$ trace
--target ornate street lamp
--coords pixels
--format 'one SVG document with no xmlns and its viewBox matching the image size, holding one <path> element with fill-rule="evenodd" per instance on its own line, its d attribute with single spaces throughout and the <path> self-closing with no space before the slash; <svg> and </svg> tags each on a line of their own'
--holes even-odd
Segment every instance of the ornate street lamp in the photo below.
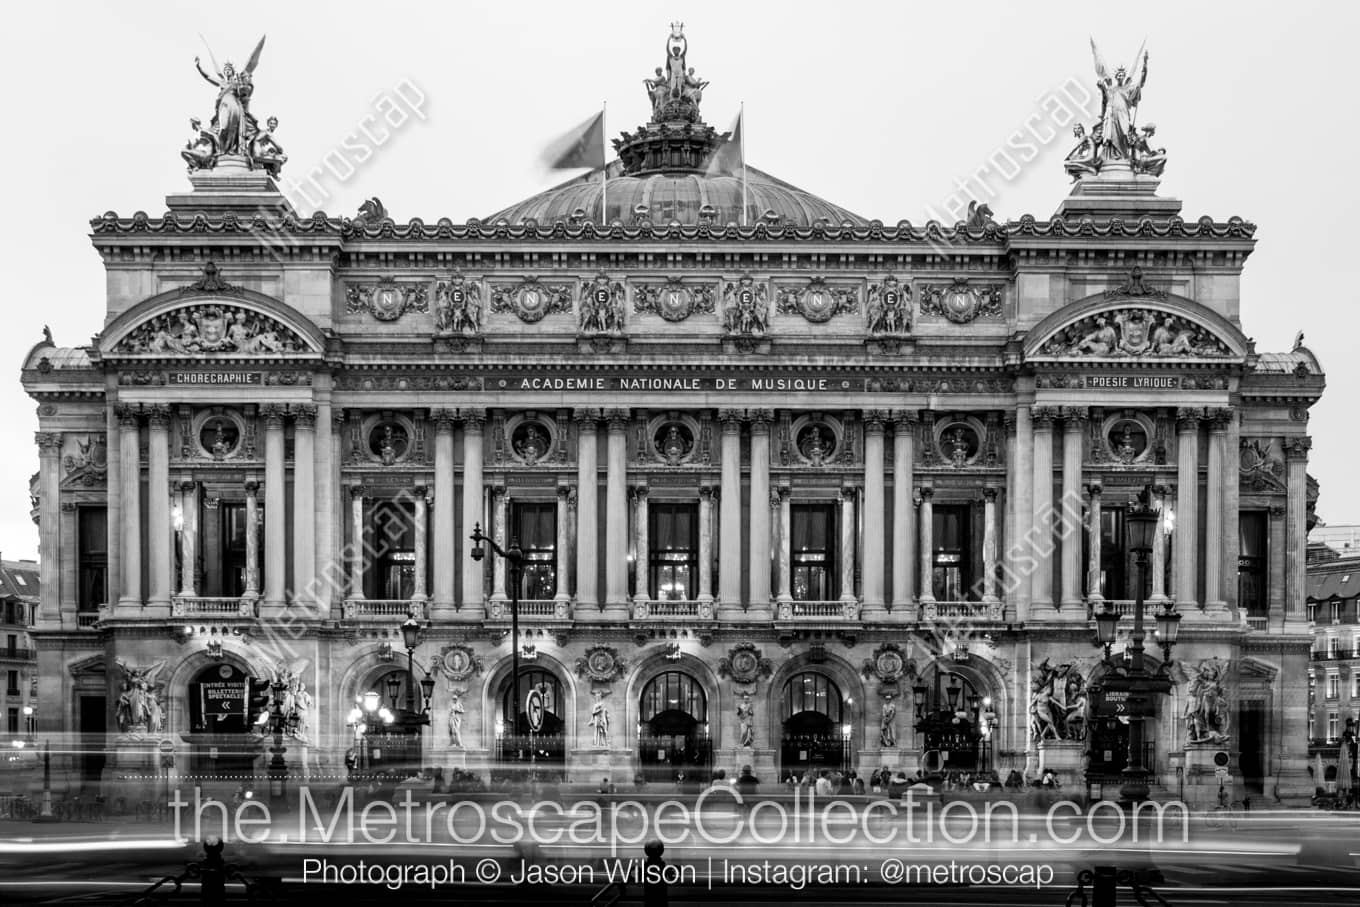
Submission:
<svg viewBox="0 0 1360 907">
<path fill-rule="evenodd" d="M 1155 676 L 1147 671 L 1145 660 L 1145 601 L 1143 592 L 1151 549 L 1155 545 L 1158 521 L 1165 518 L 1152 505 L 1152 490 L 1146 486 L 1126 513 L 1126 545 L 1136 558 L 1137 574 L 1133 629 L 1122 665 L 1114 665 L 1110 654 L 1120 617 L 1110 606 L 1095 616 L 1098 643 L 1105 647 L 1107 662 L 1120 677 L 1106 683 L 1106 688 L 1123 690 L 1131 707 L 1128 718 L 1129 736 L 1127 764 L 1122 773 L 1121 798 L 1134 804 L 1148 799 L 1150 769 L 1144 765 L 1144 739 L 1146 718 L 1152 710 L 1152 695 L 1170 692 L 1170 682 L 1163 672 Z M 1163 671 L 1170 660 L 1170 652 L 1176 641 L 1181 615 L 1174 613 L 1174 603 L 1168 602 L 1155 617 L 1158 639 L 1164 654 Z"/>
<path fill-rule="evenodd" d="M 517 726 L 519 714 L 525 711 L 520 698 L 520 654 L 518 620 L 518 610 L 523 559 L 523 553 L 516 539 L 512 539 L 508 549 L 503 549 L 493 540 L 483 534 L 480 528 L 480 523 L 476 523 L 470 537 L 475 544 L 470 553 L 474 561 L 481 562 L 485 555 L 483 544 L 488 545 L 496 555 L 507 561 L 511 594 L 512 671 L 511 676 L 512 699 L 515 713 L 512 717 Z M 538 729 L 530 726 L 531 734 Z"/>
</svg>

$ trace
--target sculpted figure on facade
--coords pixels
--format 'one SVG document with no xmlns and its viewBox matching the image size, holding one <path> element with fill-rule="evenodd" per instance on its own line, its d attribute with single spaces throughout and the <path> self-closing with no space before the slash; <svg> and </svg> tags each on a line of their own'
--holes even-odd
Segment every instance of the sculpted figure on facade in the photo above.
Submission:
<svg viewBox="0 0 1360 907">
<path fill-rule="evenodd" d="M 737 706 L 736 713 L 739 729 L 739 746 L 750 748 L 754 745 L 754 708 L 750 692 L 743 692 Z"/>
<path fill-rule="evenodd" d="M 588 722 L 593 731 L 593 745 L 598 748 L 608 748 L 610 744 L 610 725 L 611 721 L 609 711 L 604 701 L 607 691 L 597 689 L 592 692 L 594 699 L 590 718 Z"/>
<path fill-rule="evenodd" d="M 585 335 L 617 335 L 622 333 L 624 313 L 623 309 L 625 294 L 623 286 L 620 282 L 612 281 L 605 275 L 601 275 L 582 292 L 579 319 L 580 332 Z"/>
<path fill-rule="evenodd" d="M 867 328 L 870 335 L 898 335 L 906 333 L 910 327 L 910 314 L 909 309 L 910 287 L 900 287 L 896 278 L 890 275 L 881 282 L 869 286 L 867 298 Z"/>
<path fill-rule="evenodd" d="M 880 723 L 880 745 L 884 748 L 892 748 L 897 746 L 897 732 L 895 722 L 897 710 L 894 696 L 890 694 L 884 697 Z"/>
<path fill-rule="evenodd" d="M 449 721 L 449 746 L 460 749 L 464 746 L 461 734 L 465 711 L 463 700 L 466 693 L 466 687 L 450 688 L 450 703 L 448 715 Z"/>
<path fill-rule="evenodd" d="M 1085 681 L 1075 665 L 1069 663 L 1052 667 L 1046 657 L 1031 673 L 1030 725 L 1031 736 L 1036 740 L 1082 740 L 1085 736 L 1086 725 L 1087 695 Z"/>
<path fill-rule="evenodd" d="M 304 345 L 296 334 L 268 316 L 239 307 L 214 303 L 203 305 L 191 305 L 153 317 L 129 333 L 118 345 L 118 351 L 136 353 L 244 353 L 251 354 L 301 351 Z"/>
<path fill-rule="evenodd" d="M 219 90 L 208 130 L 211 142 L 196 137 L 182 154 L 191 169 L 213 169 L 227 157 L 242 161 L 249 167 L 262 169 L 276 177 L 287 158 L 273 136 L 278 121 L 272 117 L 262 131 L 249 108 L 254 89 L 253 74 L 259 62 L 265 40 L 262 36 L 244 68 L 238 70 L 229 60 L 219 70 L 215 60 L 211 61 L 211 72 L 205 71 L 199 58 L 195 58 L 195 67 L 202 78 Z M 214 150 L 208 155 L 209 144 Z"/>
<path fill-rule="evenodd" d="M 1206 329 L 1181 316 L 1144 309 L 1129 308 L 1112 310 L 1088 316 L 1055 333 L 1042 347 L 1041 355 L 1068 357 L 1222 357 L 1230 355 L 1229 347 Z"/>
<path fill-rule="evenodd" d="M 123 676 L 122 687 L 116 705 L 116 719 L 120 730 L 126 733 L 145 733 L 158 734 L 164 730 L 164 712 L 160 699 L 162 692 L 157 682 L 157 676 L 164 667 L 163 661 L 146 668 L 135 668 L 118 659 L 116 663 Z"/>
<path fill-rule="evenodd" d="M 742 277 L 739 281 L 727 283 L 724 292 L 724 327 L 728 334 L 752 337 L 761 337 L 765 335 L 768 325 L 768 311 L 767 290 L 764 282 L 758 283 L 749 277 Z"/>
<path fill-rule="evenodd" d="M 447 281 L 437 282 L 435 292 L 435 311 L 436 333 L 441 334 L 460 334 L 476 337 L 481 331 L 482 315 L 479 285 L 474 281 L 466 281 L 460 274 Z"/>
<path fill-rule="evenodd" d="M 219 152 L 217 136 L 212 131 L 203 129 L 200 118 L 190 118 L 191 136 L 181 154 L 190 172 L 197 170 L 210 169 L 216 165 Z"/>
<path fill-rule="evenodd" d="M 1064 160 L 1064 169 L 1078 181 L 1099 174 L 1113 163 L 1134 173 L 1160 176 L 1166 164 L 1166 149 L 1152 149 L 1149 141 L 1155 133 L 1155 126 L 1148 124 L 1140 129 L 1136 124 L 1137 113 L 1148 72 L 1148 54 L 1141 49 L 1135 58 L 1132 76 L 1122 65 L 1110 73 L 1093 39 L 1091 45 L 1098 88 L 1102 101 L 1099 119 L 1090 126 L 1089 136 L 1085 127 L 1079 125 L 1073 130 L 1078 143 Z"/>
<path fill-rule="evenodd" d="M 1213 744 L 1228 742 L 1229 709 L 1225 687 L 1225 666 L 1219 658 L 1201 660 L 1192 677 L 1188 678 L 1185 714 L 1186 724 L 1186 742 L 1190 744 Z"/>
</svg>

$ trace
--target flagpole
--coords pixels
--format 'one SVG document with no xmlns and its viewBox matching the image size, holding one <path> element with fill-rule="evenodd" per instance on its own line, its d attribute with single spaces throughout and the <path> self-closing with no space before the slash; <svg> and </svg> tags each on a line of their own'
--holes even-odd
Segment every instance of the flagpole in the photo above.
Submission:
<svg viewBox="0 0 1360 907">
<path fill-rule="evenodd" d="M 606 123 L 607 101 L 603 101 L 602 106 L 601 121 L 602 155 L 603 164 L 601 174 L 601 187 L 602 191 L 601 200 L 601 225 L 607 228 L 607 167 L 608 163 L 607 156 L 607 134 Z"/>
<path fill-rule="evenodd" d="M 739 107 L 739 120 L 740 128 L 738 152 L 741 158 L 742 172 L 742 227 L 747 226 L 747 170 L 744 149 L 744 137 L 746 129 L 744 121 L 744 100 Z"/>
</svg>

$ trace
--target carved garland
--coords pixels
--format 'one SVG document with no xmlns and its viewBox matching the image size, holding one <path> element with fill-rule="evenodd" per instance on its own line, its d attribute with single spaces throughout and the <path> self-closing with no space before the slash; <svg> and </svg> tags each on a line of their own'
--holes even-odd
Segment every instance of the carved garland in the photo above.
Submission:
<svg viewBox="0 0 1360 907">
<path fill-rule="evenodd" d="M 753 683 L 760 679 L 770 677 L 773 672 L 773 664 L 771 660 L 762 656 L 754 643 L 747 642 L 734 645 L 725 657 L 721 658 L 718 665 L 719 676 L 730 677 L 738 683 L 746 684 Z"/>
<path fill-rule="evenodd" d="M 575 669 L 578 676 L 584 676 L 596 683 L 604 683 L 612 681 L 622 676 L 626 668 L 626 660 L 619 656 L 616 649 L 606 646 L 596 646 L 588 649 L 583 657 L 577 660 Z"/>
<path fill-rule="evenodd" d="M 838 314 L 855 314 L 858 310 L 858 296 L 852 287 L 831 287 L 819 276 L 810 280 L 807 286 L 798 288 L 792 287 L 778 288 L 777 308 L 778 314 L 799 314 L 811 323 L 825 323 Z"/>
<path fill-rule="evenodd" d="M 379 321 L 394 321 L 407 312 L 427 313 L 429 309 L 426 284 L 420 283 L 398 283 L 394 278 L 383 278 L 372 284 L 352 285 L 347 288 L 347 312 L 351 314 L 366 311 Z"/>
<path fill-rule="evenodd" d="M 921 288 L 920 310 L 923 315 L 941 316 L 952 322 L 960 324 L 968 323 L 980 318 L 993 318 L 1002 315 L 1003 291 L 1000 285 L 970 286 L 967 278 L 959 277 L 948 285 L 926 285 Z"/>
<path fill-rule="evenodd" d="M 115 347 L 118 352 L 139 353 L 243 353 L 248 354 L 306 352 L 307 346 L 299 335 L 273 318 L 253 310 L 233 305 L 212 303 L 186 305 L 154 316 L 127 334 Z"/>
<path fill-rule="evenodd" d="M 536 323 L 549 314 L 570 313 L 572 309 L 572 290 L 565 284 L 543 284 L 536 278 L 530 277 L 517 284 L 493 284 L 491 290 L 491 312 L 496 313 L 513 313 L 524 323 Z"/>
<path fill-rule="evenodd" d="M 653 313 L 670 322 L 681 322 L 693 314 L 713 314 L 715 310 L 714 287 L 707 284 L 687 285 L 677 278 L 672 278 L 663 284 L 640 284 L 634 290 L 634 312 L 641 314 Z"/>
</svg>

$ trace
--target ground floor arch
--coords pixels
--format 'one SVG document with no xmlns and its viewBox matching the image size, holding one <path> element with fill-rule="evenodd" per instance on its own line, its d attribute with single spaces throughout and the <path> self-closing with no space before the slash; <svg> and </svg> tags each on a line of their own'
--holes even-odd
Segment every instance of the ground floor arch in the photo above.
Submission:
<svg viewBox="0 0 1360 907">
<path fill-rule="evenodd" d="M 637 748 L 640 774 L 649 783 L 675 783 L 683 787 L 706 783 L 712 764 L 712 744 L 709 727 L 709 699 L 701 680 L 682 668 L 658 672 L 641 686 L 637 704 Z"/>
</svg>

